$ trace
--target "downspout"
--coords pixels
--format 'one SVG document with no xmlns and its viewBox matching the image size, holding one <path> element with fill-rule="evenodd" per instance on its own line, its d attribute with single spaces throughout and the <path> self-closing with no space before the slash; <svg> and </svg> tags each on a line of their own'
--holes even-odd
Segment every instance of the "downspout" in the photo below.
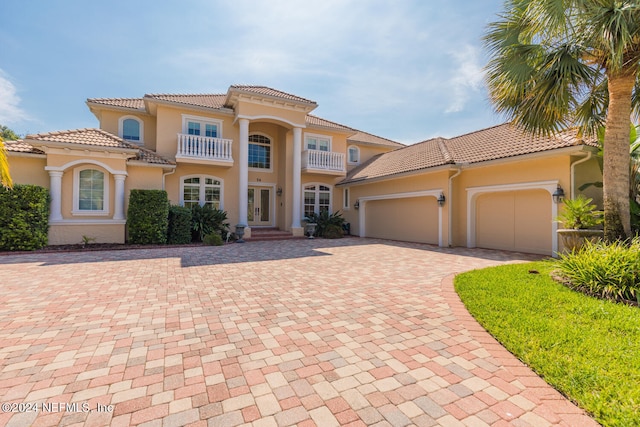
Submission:
<svg viewBox="0 0 640 427">
<path fill-rule="evenodd" d="M 453 211 L 452 207 L 453 199 L 453 179 L 462 173 L 462 165 L 460 165 L 457 172 L 449 178 L 448 187 L 448 197 L 449 201 L 448 206 L 448 246 L 452 248 L 452 237 L 453 225 L 452 227 Z"/>
<path fill-rule="evenodd" d="M 162 178 L 162 190 L 165 190 L 165 177 L 174 173 L 175 173 L 176 169 L 177 168 L 173 168 L 171 171 L 172 172 L 163 173 Z"/>
<path fill-rule="evenodd" d="M 575 166 L 576 166 L 589 160 L 592 158 L 593 153 L 592 151 L 588 151 L 587 156 L 584 158 L 573 163 L 572 164 L 570 168 L 570 195 L 571 199 L 575 199 Z"/>
</svg>

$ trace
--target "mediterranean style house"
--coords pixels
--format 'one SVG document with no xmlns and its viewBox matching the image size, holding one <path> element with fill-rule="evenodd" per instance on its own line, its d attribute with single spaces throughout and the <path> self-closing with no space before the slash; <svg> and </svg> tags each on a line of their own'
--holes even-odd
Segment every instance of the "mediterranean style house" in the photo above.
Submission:
<svg viewBox="0 0 640 427">
<path fill-rule="evenodd" d="M 166 189 L 171 203 L 187 206 L 207 204 L 226 211 L 232 224 L 246 224 L 246 238 L 257 228 L 277 228 L 301 237 L 306 214 L 341 210 L 355 235 L 451 246 L 483 247 L 553 255 L 558 249 L 555 220 L 559 205 L 552 196 L 562 190 L 568 198 L 584 183 L 602 180 L 594 154 L 598 148 L 569 134 L 559 137 L 532 137 L 507 124 L 448 139 L 436 138 L 408 146 L 311 115 L 317 104 L 311 100 L 263 86 L 233 85 L 223 94 L 146 94 L 142 98 L 88 99 L 86 104 L 99 121 L 99 128 L 63 131 L 26 136 L 23 140 L 6 143 L 14 182 L 49 187 L 51 198 L 49 244 L 79 243 L 87 235 L 99 242 L 124 242 L 128 196 L 130 189 Z M 601 196 L 593 190 L 589 196 L 601 201 Z"/>
</svg>

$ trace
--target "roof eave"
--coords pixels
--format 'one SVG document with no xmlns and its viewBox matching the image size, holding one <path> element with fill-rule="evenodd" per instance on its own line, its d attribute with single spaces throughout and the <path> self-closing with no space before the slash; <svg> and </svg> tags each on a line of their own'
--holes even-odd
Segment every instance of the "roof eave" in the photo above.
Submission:
<svg viewBox="0 0 640 427">
<path fill-rule="evenodd" d="M 227 107 L 208 107 L 186 103 L 175 101 L 160 99 L 147 95 L 146 94 L 143 98 L 145 105 L 149 105 L 148 109 L 151 111 L 154 111 L 152 104 L 159 104 L 174 107 L 181 108 L 203 112 L 222 114 L 232 116 L 234 115 L 234 111 Z"/>
<path fill-rule="evenodd" d="M 135 154 L 139 153 L 137 148 L 116 147 L 76 143 L 70 142 L 44 141 L 27 138 L 24 141 L 35 147 L 43 147 L 66 148 L 79 150 L 102 151 L 107 151 L 117 153 L 128 153 Z"/>
<path fill-rule="evenodd" d="M 365 178 L 365 179 L 335 184 L 337 186 L 352 186 L 363 185 L 402 178 L 428 173 L 440 172 L 446 170 L 456 170 L 458 165 L 451 163 L 450 163 L 424 168 L 417 169 L 410 171 L 396 173 L 373 178 Z"/>
</svg>

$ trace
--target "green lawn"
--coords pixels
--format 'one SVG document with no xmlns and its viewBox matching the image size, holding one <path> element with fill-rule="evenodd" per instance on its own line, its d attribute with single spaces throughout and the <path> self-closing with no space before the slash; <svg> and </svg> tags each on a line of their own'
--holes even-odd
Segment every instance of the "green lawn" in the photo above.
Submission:
<svg viewBox="0 0 640 427">
<path fill-rule="evenodd" d="M 549 274 L 553 267 L 551 262 L 508 265 L 469 272 L 456 277 L 455 288 L 469 311 L 501 343 L 549 383 L 594 416 L 604 426 L 640 426 L 640 309 L 591 298 L 571 290 L 553 281 Z M 529 270 L 536 270 L 541 274 L 531 274 Z"/>
</svg>

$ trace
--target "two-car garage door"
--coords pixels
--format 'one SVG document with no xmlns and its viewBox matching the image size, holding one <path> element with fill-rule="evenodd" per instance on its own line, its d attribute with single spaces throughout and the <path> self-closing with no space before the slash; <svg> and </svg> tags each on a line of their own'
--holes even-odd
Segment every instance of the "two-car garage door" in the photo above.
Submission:
<svg viewBox="0 0 640 427">
<path fill-rule="evenodd" d="M 476 200 L 476 247 L 552 255 L 552 237 L 551 198 L 548 191 L 540 189 L 541 190 L 527 190 L 509 191 L 481 194 Z"/>
</svg>

